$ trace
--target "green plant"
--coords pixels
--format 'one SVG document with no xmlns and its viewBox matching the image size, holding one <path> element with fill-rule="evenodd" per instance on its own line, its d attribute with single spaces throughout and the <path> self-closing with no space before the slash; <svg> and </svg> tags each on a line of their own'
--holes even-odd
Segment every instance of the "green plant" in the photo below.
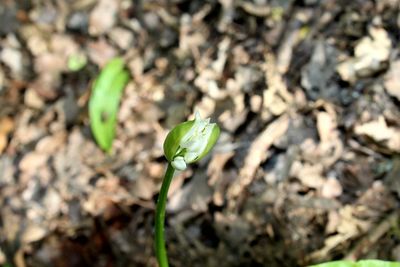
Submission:
<svg viewBox="0 0 400 267">
<path fill-rule="evenodd" d="M 117 120 L 117 115 L 120 99 L 124 88 L 129 80 L 129 72 L 125 69 L 123 60 L 120 58 L 114 58 L 105 66 L 98 77 L 95 81 L 92 88 L 92 93 L 89 102 L 89 113 L 91 129 L 95 139 L 99 146 L 106 152 L 110 152 L 115 134 L 115 128 Z"/>
<path fill-rule="evenodd" d="M 357 262 L 345 261 L 337 261 L 329 262 L 311 266 L 309 267 L 400 267 L 400 262 L 392 262 L 377 260 L 362 260 Z"/>
<path fill-rule="evenodd" d="M 214 123 L 210 123 L 210 119 L 202 120 L 197 112 L 195 119 L 190 121 L 184 122 L 178 125 L 169 132 L 164 143 L 164 154 L 168 161 L 168 165 L 162 184 L 158 198 L 155 219 L 155 242 L 156 256 L 159 263 L 160 267 L 168 267 L 168 261 L 164 237 L 164 228 L 165 212 L 168 190 L 174 174 L 175 170 L 185 170 L 188 164 L 195 162 L 203 158 L 212 148 L 215 144 L 220 134 L 220 128 Z"/>
<path fill-rule="evenodd" d="M 74 54 L 68 57 L 68 63 L 67 61 L 68 69 L 71 71 L 75 72 L 80 70 L 85 67 L 87 63 L 87 59 L 85 55 L 84 54 L 76 53 L 78 54 Z"/>
</svg>

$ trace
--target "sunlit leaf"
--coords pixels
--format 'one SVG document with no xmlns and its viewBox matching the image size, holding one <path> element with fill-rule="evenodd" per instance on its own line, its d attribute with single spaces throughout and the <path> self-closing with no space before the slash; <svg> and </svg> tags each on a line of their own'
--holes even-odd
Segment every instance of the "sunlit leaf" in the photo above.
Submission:
<svg viewBox="0 0 400 267">
<path fill-rule="evenodd" d="M 74 54 L 68 57 L 68 69 L 73 72 L 78 71 L 85 67 L 85 66 L 87 63 L 87 59 L 85 55 L 83 54 L 81 54 L 77 53 L 79 54 Z"/>
<path fill-rule="evenodd" d="M 115 135 L 115 130 L 116 126 L 118 109 L 121 96 L 124 88 L 129 80 L 129 75 L 128 71 L 124 69 L 124 61 L 120 58 L 115 58 L 108 63 L 103 69 L 94 83 L 89 103 L 89 111 L 91 130 L 99 146 L 106 152 L 110 152 Z"/>
</svg>

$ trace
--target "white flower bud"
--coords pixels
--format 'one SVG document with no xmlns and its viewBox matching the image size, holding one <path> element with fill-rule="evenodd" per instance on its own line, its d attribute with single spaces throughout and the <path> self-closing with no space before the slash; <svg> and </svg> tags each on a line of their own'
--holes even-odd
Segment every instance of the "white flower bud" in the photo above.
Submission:
<svg viewBox="0 0 400 267">
<path fill-rule="evenodd" d="M 178 170 L 185 170 L 187 166 L 185 161 L 183 157 L 182 156 L 178 156 L 176 157 L 175 157 L 173 161 L 171 163 L 174 168 Z"/>
<path fill-rule="evenodd" d="M 188 164 L 197 161 L 206 155 L 213 146 L 217 140 L 220 132 L 219 127 L 214 123 L 210 123 L 210 119 L 202 120 L 199 114 L 196 111 L 195 120 L 179 124 L 168 135 L 164 144 L 164 151 L 167 158 L 176 169 L 180 170 L 184 170 Z"/>
</svg>

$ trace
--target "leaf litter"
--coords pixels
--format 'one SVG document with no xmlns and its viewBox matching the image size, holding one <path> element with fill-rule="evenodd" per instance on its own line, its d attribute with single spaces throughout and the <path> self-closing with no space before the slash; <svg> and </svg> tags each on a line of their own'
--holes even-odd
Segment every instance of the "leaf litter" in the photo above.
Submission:
<svg viewBox="0 0 400 267">
<path fill-rule="evenodd" d="M 19 266 L 157 266 L 153 249 L 154 202 L 158 193 L 166 162 L 162 153 L 162 144 L 168 129 L 192 116 L 196 108 L 205 117 L 211 116 L 222 128 L 221 139 L 211 155 L 175 177 L 170 190 L 166 230 L 170 260 L 172 266 L 301 266 L 333 259 L 377 258 L 397 261 L 400 244 L 398 207 L 400 191 L 399 176 L 400 124 L 398 66 L 398 22 L 394 11 L 399 1 L 339 3 L 335 1 L 169 1 L 95 1 L 77 0 L 68 5 L 61 2 L 6 3 L 7 12 L 0 11 L 0 38 L 0 215 L 0 263 Z M 87 109 L 92 83 L 106 63 L 116 56 L 123 58 L 132 78 L 122 94 L 111 155 L 104 154 L 94 141 Z M 76 70 L 69 67 L 70 59 L 78 56 L 86 62 Z"/>
</svg>

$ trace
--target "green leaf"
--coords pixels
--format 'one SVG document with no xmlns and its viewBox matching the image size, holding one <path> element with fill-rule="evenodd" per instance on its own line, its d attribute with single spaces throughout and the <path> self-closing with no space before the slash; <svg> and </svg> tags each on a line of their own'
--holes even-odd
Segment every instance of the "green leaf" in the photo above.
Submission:
<svg viewBox="0 0 400 267">
<path fill-rule="evenodd" d="M 124 69 L 124 61 L 120 58 L 115 58 L 108 63 L 103 69 L 94 83 L 91 96 L 89 102 L 89 113 L 91 129 L 97 143 L 105 152 L 110 152 L 115 135 L 115 130 L 120 99 L 124 88 L 129 80 L 129 72 Z"/>
<path fill-rule="evenodd" d="M 311 266 L 309 267 L 400 267 L 400 262 L 393 262 L 377 260 L 362 260 L 357 262 L 345 261 L 337 261 L 329 262 Z"/>
<path fill-rule="evenodd" d="M 81 54 L 77 53 L 79 54 L 74 54 L 68 57 L 68 69 L 73 72 L 81 70 L 87 63 L 87 59 L 85 55 L 83 54 Z"/>
</svg>

